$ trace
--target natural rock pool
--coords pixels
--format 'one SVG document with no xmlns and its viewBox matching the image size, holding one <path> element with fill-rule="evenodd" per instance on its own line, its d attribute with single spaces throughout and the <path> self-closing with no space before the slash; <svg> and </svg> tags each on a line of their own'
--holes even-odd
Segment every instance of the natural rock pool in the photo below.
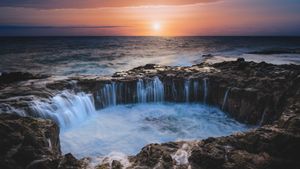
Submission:
<svg viewBox="0 0 300 169">
<path fill-rule="evenodd" d="M 134 155 L 140 151 L 145 145 L 152 143 L 160 143 L 172 141 L 201 139 L 220 136 L 229 135 L 235 132 L 248 130 L 249 126 L 240 123 L 229 117 L 223 112 L 216 108 L 210 107 L 200 104 L 166 103 L 146 103 L 144 104 L 133 104 L 113 106 L 98 111 L 80 123 L 62 129 L 60 136 L 62 152 L 66 154 L 70 152 L 79 158 L 88 157 L 107 156 L 108 154 L 116 152 L 128 155 Z"/>
<path fill-rule="evenodd" d="M 286 168 L 293 169 L 299 165 L 299 113 L 300 108 L 299 99 L 299 65 L 284 65 L 280 66 L 263 63 L 245 62 L 242 58 L 234 62 L 227 62 L 210 65 L 201 64 L 190 67 L 174 67 L 154 65 L 147 65 L 124 72 L 115 73 L 112 77 L 85 76 L 62 78 L 43 76 L 37 76 L 22 73 L 2 74 L 0 78 L 1 83 L 0 113 L 1 147 L 0 168 L 113 168 L 118 167 L 129 168 L 177 168 L 188 169 L 211 168 L 268 168 L 277 169 Z M 243 133 L 237 134 L 231 134 L 239 131 Z M 217 136 L 229 135 L 224 137 Z"/>
</svg>

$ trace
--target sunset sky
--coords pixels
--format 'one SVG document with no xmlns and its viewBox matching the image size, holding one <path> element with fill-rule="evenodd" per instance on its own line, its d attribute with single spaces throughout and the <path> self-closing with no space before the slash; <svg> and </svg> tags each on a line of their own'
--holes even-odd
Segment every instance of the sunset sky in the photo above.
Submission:
<svg viewBox="0 0 300 169">
<path fill-rule="evenodd" d="M 300 0 L 104 0 L 0 0 L 0 36 L 67 36 L 72 35 L 95 36 L 192 36 L 229 35 L 300 35 Z"/>
</svg>

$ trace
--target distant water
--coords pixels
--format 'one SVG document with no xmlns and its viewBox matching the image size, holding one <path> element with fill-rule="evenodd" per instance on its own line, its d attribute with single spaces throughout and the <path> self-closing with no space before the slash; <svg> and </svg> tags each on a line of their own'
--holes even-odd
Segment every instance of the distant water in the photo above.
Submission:
<svg viewBox="0 0 300 169">
<path fill-rule="evenodd" d="M 227 60 L 231 60 L 238 57 L 243 57 L 247 60 L 258 61 L 256 62 L 265 61 L 270 63 L 279 64 L 300 63 L 300 37 L 25 37 L 21 38 L 0 38 L 0 72 L 7 71 L 24 71 L 36 73 L 43 73 L 57 75 L 64 75 L 87 74 L 110 75 L 117 71 L 127 70 L 142 65 L 149 63 L 153 63 L 167 65 L 172 65 L 187 66 L 203 62 L 205 60 L 201 55 L 211 54 L 216 57 L 208 59 L 212 62 Z"/>
</svg>

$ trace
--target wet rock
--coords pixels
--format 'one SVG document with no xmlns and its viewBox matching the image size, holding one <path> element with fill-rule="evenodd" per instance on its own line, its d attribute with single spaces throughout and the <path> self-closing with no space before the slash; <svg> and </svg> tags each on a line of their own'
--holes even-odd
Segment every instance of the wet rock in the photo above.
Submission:
<svg viewBox="0 0 300 169">
<path fill-rule="evenodd" d="M 201 56 L 205 58 L 210 58 L 214 56 L 211 54 L 205 54 Z"/>
<path fill-rule="evenodd" d="M 123 166 L 119 161 L 115 160 L 113 160 L 112 163 L 112 167 L 110 168 L 115 169 L 122 169 L 123 167 Z"/>
<path fill-rule="evenodd" d="M 108 163 L 104 163 L 106 164 L 102 164 L 95 167 L 97 169 L 110 169 L 110 164 Z"/>
<path fill-rule="evenodd" d="M 49 120 L 36 119 L 28 117 L 20 117 L 16 115 L 6 114 L 0 114 L 0 133 L 1 137 L 0 142 L 0 168 L 11 169 L 20 169 L 24 168 L 33 169 L 43 168 L 47 169 L 68 168 L 79 168 L 82 164 L 70 154 L 68 154 L 65 156 L 61 156 L 59 137 L 59 129 L 57 125 L 53 122 Z"/>
<path fill-rule="evenodd" d="M 203 142 L 193 149 L 190 159 L 189 160 L 194 168 L 200 167 L 203 168 L 267 168 L 273 168 L 277 165 L 281 166 L 285 166 L 285 168 L 292 168 L 299 165 L 297 154 L 295 149 L 299 149 L 299 143 L 300 135 L 295 135 L 291 136 L 287 131 L 276 128 L 266 127 L 241 134 L 218 138 L 211 142 L 207 143 Z M 225 146 L 230 144 L 230 150 L 226 151 Z M 280 168 L 279 166 L 274 168 Z M 292 146 L 294 150 L 291 149 Z M 279 146 L 284 145 L 286 146 Z"/>
<path fill-rule="evenodd" d="M 155 64 L 148 64 L 144 66 L 144 69 L 154 69 L 155 68 Z"/>
<path fill-rule="evenodd" d="M 127 71 L 117 73 L 112 77 L 92 77 L 80 76 L 65 80 L 59 80 L 49 81 L 45 79 L 42 84 L 38 81 L 27 83 L 26 82 L 10 84 L 11 87 L 0 88 L 0 110 L 7 112 L 13 107 L 23 110 L 29 115 L 35 115 L 28 108 L 29 102 L 37 98 L 46 100 L 57 93 L 56 88 L 63 90 L 68 89 L 78 91 L 82 91 L 93 94 L 95 104 L 98 109 L 105 107 L 105 99 L 101 93 L 105 93 L 102 89 L 107 85 L 115 84 L 116 96 L 116 103 L 135 103 L 137 99 L 137 80 L 151 81 L 156 75 L 163 83 L 165 101 L 176 102 L 186 102 L 187 92 L 189 102 L 198 102 L 221 108 L 232 117 L 241 122 L 258 126 L 260 128 L 244 133 L 235 134 L 227 137 L 211 138 L 200 141 L 181 142 L 160 144 L 151 144 L 146 146 L 135 156 L 131 158 L 132 168 L 177 168 L 214 169 L 223 168 L 234 169 L 247 168 L 251 169 L 258 168 L 270 168 L 274 169 L 287 168 L 292 169 L 299 165 L 300 107 L 300 65 L 275 65 L 264 63 L 247 62 L 241 57 L 237 61 L 218 63 L 212 65 L 204 64 L 195 65 L 191 67 L 175 67 L 150 64 Z M 60 165 L 64 167 L 74 166 L 74 168 L 82 167 L 81 162 L 70 155 L 63 157 L 60 153 L 57 133 L 58 129 L 49 126 L 50 122 L 33 119 L 22 122 L 27 118 L 10 120 L 11 116 L 5 115 L 0 123 L 0 135 L 5 135 L 7 139 L 0 140 L 1 157 L 0 164 L 6 166 L 1 168 L 22 168 L 27 166 L 39 168 L 54 168 Z M 172 157 L 180 149 L 184 143 L 191 145 L 187 163 L 183 165 L 178 164 Z M 48 142 L 46 138 L 50 138 L 53 151 L 49 150 Z M 224 102 L 225 91 L 229 91 L 226 102 Z M 113 166 L 120 168 L 119 162 L 115 161 Z M 77 82 L 76 86 L 69 82 L 73 80 Z M 104 164 L 99 168 L 111 167 Z M 207 89 L 205 98 L 205 85 Z M 47 123 L 41 127 L 35 127 Z M 46 131 L 43 135 L 41 130 Z M 28 125 L 27 123 L 36 125 Z"/>
<path fill-rule="evenodd" d="M 2 72 L 0 75 L 0 84 L 8 84 L 10 83 L 22 81 L 32 79 L 41 79 L 49 77 L 50 76 L 44 75 L 35 75 L 30 73 L 22 72 Z"/>
<path fill-rule="evenodd" d="M 60 162 L 58 166 L 58 169 L 74 168 L 77 169 L 82 168 L 82 164 L 83 165 L 81 161 L 77 160 L 72 154 L 69 153 L 65 155 L 60 159 Z"/>
<path fill-rule="evenodd" d="M 239 58 L 238 57 L 237 62 L 245 62 L 245 59 L 243 58 Z"/>
<path fill-rule="evenodd" d="M 169 145 L 173 145 L 169 143 L 169 144 L 160 145 L 158 144 L 151 144 L 143 148 L 140 153 L 138 153 L 134 159 L 135 163 L 135 165 L 141 167 L 141 166 L 153 168 L 155 167 L 161 169 L 172 169 L 173 167 L 173 163 L 174 163 L 170 153 L 175 151 L 174 147 L 169 147 Z"/>
</svg>

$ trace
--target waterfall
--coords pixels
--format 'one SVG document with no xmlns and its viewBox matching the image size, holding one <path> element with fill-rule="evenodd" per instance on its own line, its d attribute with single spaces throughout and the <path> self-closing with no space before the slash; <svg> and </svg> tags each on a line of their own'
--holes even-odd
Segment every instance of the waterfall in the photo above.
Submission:
<svg viewBox="0 0 300 169">
<path fill-rule="evenodd" d="M 152 102 L 160 102 L 164 101 L 164 86 L 163 84 L 158 77 L 154 77 L 153 79 L 146 81 L 140 79 L 137 83 L 137 92 L 136 90 L 137 95 L 137 99 L 139 103 Z"/>
<path fill-rule="evenodd" d="M 184 88 L 185 100 L 187 102 L 189 102 L 189 95 L 190 81 L 188 80 L 186 80 L 184 84 Z"/>
<path fill-rule="evenodd" d="M 175 84 L 173 79 L 172 84 L 172 96 L 175 101 L 177 98 L 177 92 Z"/>
<path fill-rule="evenodd" d="M 34 111 L 36 113 L 35 116 L 53 120 L 59 124 L 63 128 L 81 121 L 91 114 L 95 113 L 95 107 L 93 99 L 91 95 L 81 92 L 76 94 L 72 92 L 67 91 L 63 91 L 63 92 L 55 96 L 48 101 L 44 101 L 38 100 L 32 102 L 31 107 Z M 136 90 L 138 103 L 153 102 L 160 102 L 164 101 L 164 85 L 157 76 L 152 79 L 148 80 L 138 80 Z M 104 85 L 100 90 L 97 97 L 99 98 L 104 107 L 113 106 L 117 105 L 117 91 L 120 87 L 125 88 L 127 87 L 113 82 L 112 83 Z M 131 94 L 130 89 L 126 93 L 130 96 Z"/>
<path fill-rule="evenodd" d="M 140 78 L 137 82 L 137 97 L 138 103 L 146 103 L 147 99 L 147 93 L 145 89 L 144 81 L 141 79 Z"/>
<path fill-rule="evenodd" d="M 228 88 L 225 93 L 222 106 L 222 109 L 223 111 L 227 102 L 228 94 L 230 90 L 230 88 Z"/>
<path fill-rule="evenodd" d="M 259 126 L 262 126 L 265 118 L 266 113 L 266 109 L 265 109 L 262 115 L 261 119 L 259 123 Z"/>
<path fill-rule="evenodd" d="M 92 96 L 88 94 L 83 93 L 83 92 L 75 94 L 68 91 L 63 91 L 63 92 L 51 98 L 49 102 L 40 101 L 40 100 L 33 101 L 31 107 L 35 112 L 37 117 L 54 120 L 56 122 L 63 128 L 70 125 L 75 124 L 79 122 L 84 120 L 87 117 L 96 112 Z"/>
<path fill-rule="evenodd" d="M 117 83 L 113 82 L 110 84 L 105 84 L 103 88 L 100 91 L 100 98 L 102 103 L 104 107 L 113 106 L 117 105 L 117 97 L 116 88 L 116 84 Z"/>
<path fill-rule="evenodd" d="M 153 93 L 154 97 L 153 95 L 154 100 L 152 101 L 157 102 L 162 102 L 164 99 L 164 86 L 163 84 L 158 77 L 155 77 L 153 81 Z"/>
<path fill-rule="evenodd" d="M 194 95 L 194 101 L 198 101 L 197 100 L 199 96 L 199 91 L 198 93 L 199 89 L 199 82 L 198 81 L 194 81 L 193 83 Z"/>
<path fill-rule="evenodd" d="M 204 105 L 207 101 L 207 95 L 208 91 L 207 86 L 207 78 L 204 78 L 203 81 L 203 88 L 204 94 L 203 99 Z"/>
</svg>

